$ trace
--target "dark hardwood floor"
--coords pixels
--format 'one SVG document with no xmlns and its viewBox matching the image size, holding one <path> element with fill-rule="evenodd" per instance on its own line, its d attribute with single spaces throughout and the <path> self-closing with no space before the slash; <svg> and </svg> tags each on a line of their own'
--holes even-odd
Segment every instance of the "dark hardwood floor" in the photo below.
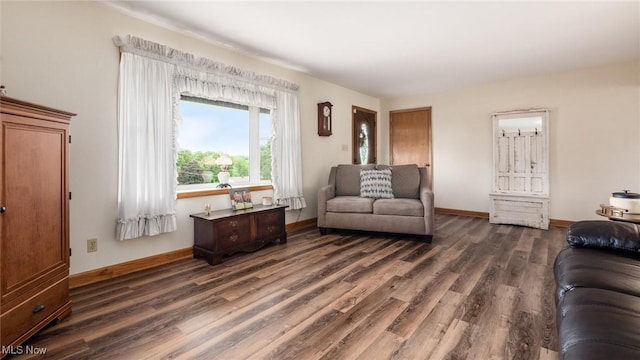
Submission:
<svg viewBox="0 0 640 360">
<path fill-rule="evenodd" d="M 433 244 L 428 244 L 396 237 L 350 232 L 333 232 L 322 237 L 315 227 L 290 233 L 287 244 L 270 246 L 258 252 L 231 256 L 219 265 L 211 266 L 202 260 L 190 259 L 72 290 L 73 312 L 68 319 L 42 331 L 25 344 L 46 350 L 45 357 L 55 359 L 346 359 L 542 359 L 557 358 L 552 264 L 558 251 L 564 246 L 565 229 L 552 228 L 548 231 L 505 225 L 492 225 L 483 219 L 436 214 L 436 229 Z M 14 359 L 30 358 L 23 354 Z"/>
</svg>

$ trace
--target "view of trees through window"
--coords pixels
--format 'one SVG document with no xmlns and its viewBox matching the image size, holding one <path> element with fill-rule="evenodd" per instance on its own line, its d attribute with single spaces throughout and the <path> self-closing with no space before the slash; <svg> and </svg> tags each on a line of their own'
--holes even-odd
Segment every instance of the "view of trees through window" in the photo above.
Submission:
<svg viewBox="0 0 640 360">
<path fill-rule="evenodd" d="M 218 183 L 218 173 L 223 170 L 215 161 L 223 155 L 229 156 L 233 164 L 226 169 L 230 174 L 230 184 L 245 184 L 271 181 L 271 118 L 268 110 L 223 102 L 183 97 L 180 103 L 180 112 L 182 120 L 178 133 L 178 154 L 177 158 L 178 184 L 185 185 Z M 252 161 L 257 161 L 259 166 L 251 166 Z M 252 154 L 252 149 L 259 149 L 258 153 Z M 255 142 L 257 146 L 251 146 L 251 142 Z"/>
</svg>

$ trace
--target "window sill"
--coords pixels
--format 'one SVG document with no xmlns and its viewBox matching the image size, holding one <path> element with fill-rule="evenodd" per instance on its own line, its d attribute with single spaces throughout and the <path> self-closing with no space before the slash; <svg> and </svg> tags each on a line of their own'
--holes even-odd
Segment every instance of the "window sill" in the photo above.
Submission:
<svg viewBox="0 0 640 360">
<path fill-rule="evenodd" d="M 219 195 L 224 195 L 229 193 L 229 188 L 219 188 L 214 189 L 196 190 L 179 191 L 177 194 L 177 199 L 208 196 Z M 243 187 L 235 188 L 233 189 L 246 189 L 250 191 L 271 190 L 274 188 L 270 183 L 266 185 L 255 185 Z"/>
</svg>

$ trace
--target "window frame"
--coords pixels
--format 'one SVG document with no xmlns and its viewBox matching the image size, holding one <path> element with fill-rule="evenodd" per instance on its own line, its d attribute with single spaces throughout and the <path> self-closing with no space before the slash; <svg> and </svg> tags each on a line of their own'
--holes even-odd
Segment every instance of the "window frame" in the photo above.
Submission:
<svg viewBox="0 0 640 360">
<path fill-rule="evenodd" d="M 261 176 L 260 129 L 260 114 L 271 114 L 270 109 L 236 103 L 230 101 L 216 100 L 185 94 L 181 94 L 179 102 L 185 101 L 214 106 L 218 106 L 244 110 L 248 111 L 249 119 L 249 181 L 237 182 L 233 183 L 234 188 L 244 188 L 252 191 L 273 189 L 272 180 L 260 180 Z M 228 188 L 218 188 L 219 182 L 208 183 L 176 185 L 177 199 L 185 198 L 223 194 L 228 194 Z M 270 130 L 269 138 L 273 139 L 273 129 Z M 176 149 L 176 153 L 181 149 Z"/>
</svg>

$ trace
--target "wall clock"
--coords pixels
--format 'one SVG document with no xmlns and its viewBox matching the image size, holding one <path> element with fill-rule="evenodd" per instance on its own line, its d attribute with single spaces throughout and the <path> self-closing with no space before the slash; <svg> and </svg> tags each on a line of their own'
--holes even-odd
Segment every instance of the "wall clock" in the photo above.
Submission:
<svg viewBox="0 0 640 360">
<path fill-rule="evenodd" d="M 332 135 L 332 107 L 333 105 L 329 102 L 318 103 L 318 136 L 328 136 Z"/>
</svg>

